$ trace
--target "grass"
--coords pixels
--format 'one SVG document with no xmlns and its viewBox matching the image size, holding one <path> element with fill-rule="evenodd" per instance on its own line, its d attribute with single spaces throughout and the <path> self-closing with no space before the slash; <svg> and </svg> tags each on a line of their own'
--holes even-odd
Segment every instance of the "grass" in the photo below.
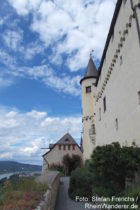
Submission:
<svg viewBox="0 0 140 210">
<path fill-rule="evenodd" d="M 20 178 L 13 182 L 8 181 L 7 179 L 5 183 L 4 182 L 4 187 L 1 186 L 0 189 L 0 209 L 3 210 L 33 210 L 40 202 L 43 197 L 44 194 L 47 190 L 47 185 L 45 184 L 37 183 L 34 178 L 35 177 L 31 177 L 29 178 Z"/>
</svg>

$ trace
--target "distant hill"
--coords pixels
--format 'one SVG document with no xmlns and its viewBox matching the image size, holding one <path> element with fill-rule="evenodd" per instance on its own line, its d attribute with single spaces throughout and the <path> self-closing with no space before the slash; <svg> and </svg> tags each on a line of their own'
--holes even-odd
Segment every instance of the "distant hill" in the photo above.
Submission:
<svg viewBox="0 0 140 210">
<path fill-rule="evenodd" d="M 12 161 L 0 161 L 0 173 L 9 173 L 18 172 L 33 171 L 41 171 L 42 167 L 42 166 L 37 165 L 25 164 Z"/>
</svg>

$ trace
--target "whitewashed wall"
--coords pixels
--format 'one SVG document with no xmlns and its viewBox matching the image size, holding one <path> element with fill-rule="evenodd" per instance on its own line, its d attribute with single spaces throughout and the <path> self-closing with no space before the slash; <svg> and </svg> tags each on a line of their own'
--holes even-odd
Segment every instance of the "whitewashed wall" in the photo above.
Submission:
<svg viewBox="0 0 140 210">
<path fill-rule="evenodd" d="M 130 6 L 130 1 L 123 1 L 115 27 L 114 34 L 114 38 L 111 38 L 107 52 L 106 57 L 104 61 L 100 78 L 98 83 L 97 90 L 96 113 L 96 145 L 102 145 L 110 143 L 114 141 L 119 141 L 123 145 L 130 145 L 134 140 L 140 147 L 140 107 L 138 95 L 138 91 L 140 91 L 140 47 L 135 20 L 132 16 L 133 13 Z M 106 97 L 106 112 L 103 111 L 103 98 Z M 118 120 L 118 130 L 116 129 L 116 125 L 115 121 L 116 117 Z M 140 9 L 137 9 L 138 16 L 140 24 Z M 99 119 L 99 108 L 101 108 L 101 122 Z M 110 69 L 112 61 L 114 64 L 114 68 L 113 66 L 111 71 Z M 138 4 L 138 0 L 134 0 L 134 4 Z M 121 61 L 120 56 L 122 56 L 122 64 Z M 121 52 L 117 52 L 118 49 Z M 113 61 L 115 58 L 116 62 Z"/>
<path fill-rule="evenodd" d="M 52 150 L 43 157 L 43 167 L 42 172 L 43 170 L 45 171 L 48 167 L 47 163 L 45 162 L 47 161 L 49 165 L 54 164 L 52 163 L 57 164 L 62 164 L 63 159 L 64 155 L 69 154 L 69 156 L 72 156 L 73 154 L 78 155 L 81 157 L 82 157 L 82 153 L 80 149 L 77 145 L 75 145 L 75 149 L 74 151 L 71 144 L 70 150 L 68 150 L 68 145 L 66 145 L 66 150 L 63 150 L 63 145 L 61 146 L 61 150 L 59 150 L 59 146 L 57 144 Z M 46 161 L 44 159 L 45 157 Z"/>
</svg>

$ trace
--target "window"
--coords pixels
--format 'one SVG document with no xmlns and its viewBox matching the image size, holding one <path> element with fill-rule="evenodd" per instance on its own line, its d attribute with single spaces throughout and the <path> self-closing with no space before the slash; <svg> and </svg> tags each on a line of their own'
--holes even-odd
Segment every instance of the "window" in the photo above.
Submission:
<svg viewBox="0 0 140 210">
<path fill-rule="evenodd" d="M 86 89 L 86 93 L 90 93 L 91 91 L 91 86 L 87 86 Z"/>
<path fill-rule="evenodd" d="M 63 150 L 66 150 L 66 145 L 63 145 Z"/>
<path fill-rule="evenodd" d="M 101 121 L 101 108 L 99 108 L 99 121 Z"/>
<path fill-rule="evenodd" d="M 96 134 L 95 127 L 94 123 L 92 126 L 92 133 L 95 134 Z"/>
<path fill-rule="evenodd" d="M 122 56 L 120 56 L 120 64 L 121 66 L 123 61 L 122 60 Z"/>
<path fill-rule="evenodd" d="M 116 131 L 118 131 L 118 119 L 116 117 L 115 122 Z"/>
<path fill-rule="evenodd" d="M 70 150 L 70 145 L 68 145 L 68 150 Z"/>
<path fill-rule="evenodd" d="M 61 150 L 61 145 L 59 145 L 59 150 Z"/>
<path fill-rule="evenodd" d="M 138 102 L 140 106 L 140 91 L 138 91 Z"/>
<path fill-rule="evenodd" d="M 104 97 L 103 99 L 103 103 L 104 113 L 106 110 L 106 97 Z"/>
<path fill-rule="evenodd" d="M 75 145 L 73 145 L 73 150 L 75 150 Z"/>
</svg>

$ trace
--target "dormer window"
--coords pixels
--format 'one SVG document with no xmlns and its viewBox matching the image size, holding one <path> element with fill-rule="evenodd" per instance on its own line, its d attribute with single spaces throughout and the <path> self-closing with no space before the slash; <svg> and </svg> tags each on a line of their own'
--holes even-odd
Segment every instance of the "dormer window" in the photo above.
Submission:
<svg viewBox="0 0 140 210">
<path fill-rule="evenodd" d="M 90 93 L 91 91 L 91 86 L 87 86 L 86 89 L 86 93 Z"/>
<path fill-rule="evenodd" d="M 65 139 L 66 142 L 70 141 L 68 140 L 70 139 Z"/>
</svg>

